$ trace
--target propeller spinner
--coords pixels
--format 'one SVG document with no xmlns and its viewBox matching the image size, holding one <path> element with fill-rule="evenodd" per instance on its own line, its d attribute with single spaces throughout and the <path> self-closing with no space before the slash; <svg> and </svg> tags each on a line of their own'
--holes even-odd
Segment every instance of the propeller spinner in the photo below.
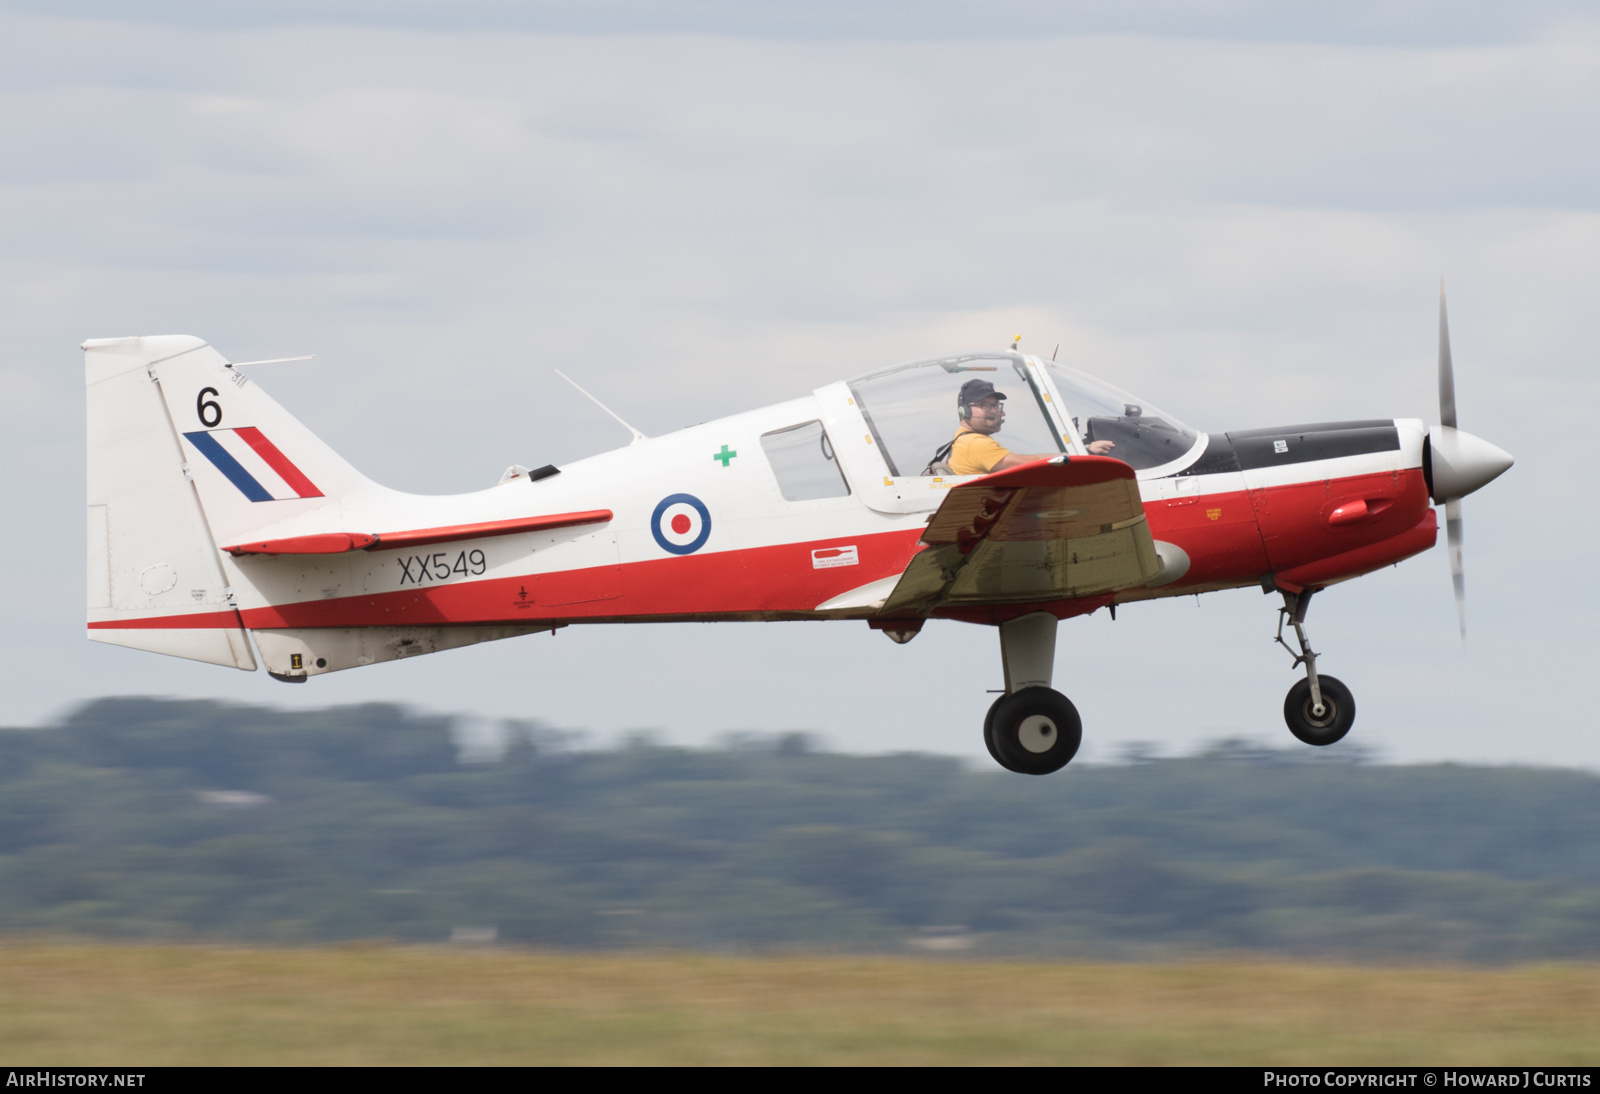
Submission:
<svg viewBox="0 0 1600 1094">
<path fill-rule="evenodd" d="M 1429 433 L 1425 464 L 1428 484 L 1433 501 L 1445 504 L 1447 540 L 1460 631 L 1464 640 L 1465 632 L 1461 498 L 1481 488 L 1511 467 L 1514 461 L 1511 455 L 1491 443 L 1457 428 L 1454 381 L 1444 288 L 1441 281 L 1440 295 L 1438 380 L 1440 403 L 1440 425 Z"/>
</svg>

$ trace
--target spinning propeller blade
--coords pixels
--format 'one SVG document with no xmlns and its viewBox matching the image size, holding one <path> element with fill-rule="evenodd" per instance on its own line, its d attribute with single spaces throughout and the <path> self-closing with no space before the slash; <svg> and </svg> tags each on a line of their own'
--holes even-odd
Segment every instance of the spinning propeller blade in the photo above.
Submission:
<svg viewBox="0 0 1600 1094">
<path fill-rule="evenodd" d="M 1439 312 L 1438 382 L 1441 426 L 1456 428 L 1457 422 L 1453 365 L 1449 336 L 1444 282 L 1441 278 Z M 1463 643 L 1465 635 L 1464 580 L 1461 507 L 1459 498 L 1451 498 L 1446 503 L 1447 548 L 1458 618 L 1458 627 Z"/>
<path fill-rule="evenodd" d="M 1456 429 L 1457 421 L 1452 358 L 1449 337 L 1444 285 L 1441 279 L 1439 313 L 1438 380 L 1441 425 Z"/>
<path fill-rule="evenodd" d="M 1462 544 L 1461 499 L 1451 499 L 1446 502 L 1446 515 L 1447 545 L 1458 617 L 1458 626 L 1463 642 L 1465 638 L 1464 579 Z"/>
<path fill-rule="evenodd" d="M 1440 409 L 1440 427 L 1429 432 L 1428 478 L 1434 500 L 1445 504 L 1447 544 L 1461 636 L 1465 639 L 1463 533 L 1460 499 L 1496 478 L 1513 464 L 1513 458 L 1495 445 L 1458 429 L 1452 357 L 1449 338 L 1444 286 L 1440 281 L 1438 378 Z"/>
</svg>

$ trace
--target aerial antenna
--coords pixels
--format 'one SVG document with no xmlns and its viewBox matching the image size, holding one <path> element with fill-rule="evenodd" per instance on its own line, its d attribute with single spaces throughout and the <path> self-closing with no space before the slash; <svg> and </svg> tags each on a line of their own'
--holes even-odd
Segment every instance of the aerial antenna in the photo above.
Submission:
<svg viewBox="0 0 1600 1094">
<path fill-rule="evenodd" d="M 265 364 L 295 362 L 313 359 L 315 354 L 299 356 L 241 362 L 228 362 L 227 367 L 233 368 Z"/>
<path fill-rule="evenodd" d="M 597 398 L 583 388 L 559 369 L 553 369 L 559 377 L 565 380 L 582 394 L 625 428 L 632 434 L 633 439 L 629 444 L 637 444 L 649 439 L 646 435 L 636 429 L 607 407 Z"/>
<path fill-rule="evenodd" d="M 1056 357 L 1060 347 L 1060 344 L 1058 343 L 1052 353 L 1051 360 L 1053 363 L 1056 359 Z"/>
</svg>

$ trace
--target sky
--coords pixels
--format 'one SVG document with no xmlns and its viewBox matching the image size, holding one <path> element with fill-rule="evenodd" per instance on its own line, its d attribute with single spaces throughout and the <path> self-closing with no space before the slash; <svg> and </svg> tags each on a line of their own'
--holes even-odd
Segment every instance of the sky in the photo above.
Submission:
<svg viewBox="0 0 1600 1094">
<path fill-rule="evenodd" d="M 312 706 L 378 700 L 584 730 L 597 742 L 640 731 L 691 744 L 746 731 L 812 730 L 833 748 L 982 755 L 981 721 L 1001 672 L 993 630 L 945 621 L 898 647 L 859 623 L 586 626 L 322 677 L 303 685 L 87 642 L 84 632 L 82 339 L 133 334 L 199 334 L 235 361 L 315 353 L 315 361 L 258 367 L 252 377 L 370 476 L 395 488 L 438 494 L 486 487 L 510 464 L 564 463 L 627 443 L 626 432 L 553 375 L 560 368 L 652 436 L 783 399 L 906 359 L 1011 342 L 1092 371 L 1208 431 L 1380 415 L 1434 420 L 1437 286 L 1448 287 L 1461 425 L 1514 453 L 1515 468 L 1465 503 L 1468 639 L 1459 640 L 1444 548 L 1320 595 L 1307 622 L 1323 668 L 1356 694 L 1355 740 L 1388 759 L 1600 766 L 1600 722 L 1582 689 L 1599 624 L 1590 579 L 1600 565 L 1588 432 L 1600 405 L 1594 348 L 1600 344 L 1600 21 L 1580 3 L 1485 4 L 1048 3 L 214 3 L 57 1 L 0 3 L 0 448 L 10 556 L 0 636 L 0 724 L 39 724 L 98 694 L 153 694 Z M 1134 741 L 1177 753 L 1228 735 L 1288 746 L 1280 705 L 1295 676 L 1274 635 L 1276 600 L 1245 590 L 1126 607 L 1062 624 L 1055 682 L 1083 712 L 1086 760 L 1110 760 Z"/>
</svg>

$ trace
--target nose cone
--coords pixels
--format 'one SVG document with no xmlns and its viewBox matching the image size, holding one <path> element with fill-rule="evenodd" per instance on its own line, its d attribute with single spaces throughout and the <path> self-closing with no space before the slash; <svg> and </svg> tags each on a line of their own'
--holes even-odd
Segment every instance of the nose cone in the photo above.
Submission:
<svg viewBox="0 0 1600 1094">
<path fill-rule="evenodd" d="M 1462 497 L 1483 487 L 1511 467 L 1515 461 L 1511 455 L 1498 447 L 1474 435 L 1446 426 L 1436 426 L 1429 433 L 1432 496 L 1436 503 Z"/>
</svg>

